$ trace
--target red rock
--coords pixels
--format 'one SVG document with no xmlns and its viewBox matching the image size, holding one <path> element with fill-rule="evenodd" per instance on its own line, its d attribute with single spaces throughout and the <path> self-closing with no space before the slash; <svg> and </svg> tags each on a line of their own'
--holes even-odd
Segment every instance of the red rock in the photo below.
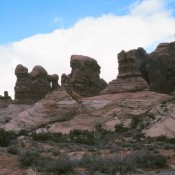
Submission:
<svg viewBox="0 0 175 175">
<path fill-rule="evenodd" d="M 175 42 L 170 42 L 172 43 L 165 43 L 159 44 L 157 48 L 150 54 L 148 61 L 146 65 L 146 70 L 148 78 L 148 82 L 150 87 L 150 90 L 161 93 L 170 93 L 174 91 L 175 89 Z"/>
<path fill-rule="evenodd" d="M 146 59 L 147 54 L 146 53 L 142 48 L 138 48 L 138 49 L 127 51 L 129 52 L 122 51 L 118 54 L 118 58 L 119 68 L 118 67 L 119 73 L 116 80 L 111 81 L 108 85 L 101 93 L 102 94 L 114 93 L 127 92 L 133 92 L 147 90 L 149 89 L 147 82 L 144 80 L 139 69 L 143 63 L 144 59 Z"/>
<path fill-rule="evenodd" d="M 68 80 L 70 88 L 74 90 L 77 93 L 84 97 L 87 97 L 96 95 L 106 87 L 107 83 L 102 79 L 100 79 L 100 67 L 95 59 L 86 56 L 78 55 L 72 55 L 71 58 L 70 65 L 72 69 L 71 74 L 67 76 L 69 80 Z"/>
</svg>

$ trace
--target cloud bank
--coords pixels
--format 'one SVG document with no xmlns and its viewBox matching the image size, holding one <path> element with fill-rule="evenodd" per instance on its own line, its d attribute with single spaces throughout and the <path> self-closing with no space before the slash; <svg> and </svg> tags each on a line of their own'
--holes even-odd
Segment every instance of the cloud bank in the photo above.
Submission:
<svg viewBox="0 0 175 175">
<path fill-rule="evenodd" d="M 166 0 L 144 0 L 142 1 L 138 1 L 130 6 L 130 10 L 127 15 L 119 16 L 108 14 L 97 18 L 91 17 L 86 17 L 76 22 L 71 28 L 65 29 L 59 29 L 47 34 L 38 34 L 24 39 L 20 41 L 0 46 L 0 94 L 3 94 L 3 90 L 8 90 L 10 95 L 13 97 L 16 78 L 14 74 L 14 71 L 17 64 L 22 64 L 28 68 L 30 72 L 35 65 L 42 65 L 47 70 L 49 74 L 57 73 L 60 77 L 62 73 L 70 73 L 70 56 L 73 54 L 79 54 L 89 56 L 96 59 L 101 67 L 101 77 L 105 79 L 108 82 L 117 77 L 117 54 L 122 50 L 128 50 L 142 47 L 149 51 L 155 48 L 156 45 L 161 42 L 167 42 L 172 41 L 175 30 L 175 18 L 171 13 L 171 9 L 167 9 Z"/>
</svg>

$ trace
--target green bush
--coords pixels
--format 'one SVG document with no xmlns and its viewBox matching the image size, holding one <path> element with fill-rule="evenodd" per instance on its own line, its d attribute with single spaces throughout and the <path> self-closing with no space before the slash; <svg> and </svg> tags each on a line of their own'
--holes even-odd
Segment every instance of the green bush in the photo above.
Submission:
<svg viewBox="0 0 175 175">
<path fill-rule="evenodd" d="M 14 139 L 15 137 L 16 139 L 16 134 L 10 131 L 5 131 L 4 129 L 0 128 L 0 145 L 1 147 L 5 147 L 9 145 L 10 141 Z"/>
<path fill-rule="evenodd" d="M 141 122 L 141 118 L 137 116 L 136 116 L 132 117 L 132 118 L 130 126 L 132 129 L 136 129 L 140 122 Z"/>
<path fill-rule="evenodd" d="M 28 136 L 28 131 L 26 130 L 22 130 L 24 129 L 20 130 L 21 131 L 17 134 L 20 136 Z"/>
<path fill-rule="evenodd" d="M 39 141 L 46 141 L 51 139 L 51 134 L 49 133 L 39 133 L 33 132 L 32 135 L 31 135 L 34 140 Z"/>
<path fill-rule="evenodd" d="M 62 139 L 61 139 L 63 135 L 62 133 L 39 133 L 33 132 L 32 135 L 31 135 L 34 140 L 39 141 L 49 141 L 47 140 L 51 141 L 60 142 L 64 140 Z"/>
<path fill-rule="evenodd" d="M 96 123 L 95 128 L 95 130 L 101 132 L 99 131 L 103 131 L 103 128 L 101 124 L 100 123 Z"/>
<path fill-rule="evenodd" d="M 121 124 L 116 124 L 115 127 L 115 131 L 121 133 L 126 132 L 130 129 L 127 127 L 125 127 L 123 123 L 119 123 Z"/>
<path fill-rule="evenodd" d="M 164 142 L 172 144 L 175 144 L 175 138 L 171 138 L 166 136 L 167 135 L 162 135 L 160 136 L 159 136 L 155 138 L 156 140 L 156 141 L 160 142 Z"/>
<path fill-rule="evenodd" d="M 94 133 L 93 131 L 83 130 L 74 130 L 70 132 L 69 137 L 72 142 L 82 144 L 93 145 L 95 144 Z"/>
</svg>

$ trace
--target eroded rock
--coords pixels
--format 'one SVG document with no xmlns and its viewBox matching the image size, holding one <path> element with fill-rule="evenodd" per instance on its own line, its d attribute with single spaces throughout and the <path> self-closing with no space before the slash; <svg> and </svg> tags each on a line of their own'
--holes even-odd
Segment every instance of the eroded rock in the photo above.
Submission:
<svg viewBox="0 0 175 175">
<path fill-rule="evenodd" d="M 148 61 L 146 65 L 146 69 L 148 78 L 148 82 L 150 87 L 150 90 L 161 93 L 170 93 L 174 91 L 175 89 L 175 42 L 170 42 L 172 43 L 165 43 L 159 44 L 157 48 L 150 54 Z"/>
<path fill-rule="evenodd" d="M 41 66 L 38 65 L 34 67 L 30 74 L 29 72 L 28 74 L 28 69 L 24 66 L 20 64 L 19 66 L 18 64 L 15 70 L 15 74 L 17 78 L 16 84 L 15 87 L 15 103 L 27 103 L 27 104 L 36 102 L 36 101 L 40 100 L 46 96 L 51 90 L 54 90 L 59 87 L 58 80 L 59 78 L 57 74 L 49 75 L 48 74 L 46 70 Z"/>
<path fill-rule="evenodd" d="M 38 66 L 35 66 L 30 74 L 32 78 L 31 90 L 32 90 L 33 99 L 38 100 L 39 100 L 45 97 L 47 93 L 51 91 L 50 82 L 49 83 L 47 76 L 48 78 L 48 74 L 46 70 L 41 66 L 37 65 Z"/>
<path fill-rule="evenodd" d="M 133 92 L 147 90 L 149 89 L 147 82 L 144 80 L 139 69 L 144 65 L 147 57 L 147 55 L 143 48 L 138 48 L 138 49 L 127 51 L 129 52 L 121 51 L 118 55 L 118 64 L 119 62 L 118 72 L 119 72 L 116 80 L 111 81 L 107 87 L 100 93 L 103 94 L 114 93 L 129 92 Z"/>
<path fill-rule="evenodd" d="M 17 66 L 15 70 L 15 74 L 17 78 L 17 79 L 14 90 L 15 90 L 15 102 L 19 102 L 23 103 L 27 102 L 27 101 L 32 99 L 32 91 L 31 89 L 32 79 L 29 73 L 28 74 L 28 69 L 24 66 L 20 64 L 18 65 Z"/>
<path fill-rule="evenodd" d="M 107 83 L 102 79 L 100 79 L 100 67 L 95 59 L 86 56 L 78 55 L 72 55 L 70 65 L 72 69 L 71 73 L 68 77 L 68 81 L 69 85 L 74 91 L 78 93 L 82 96 L 85 97 L 94 96 L 96 95 L 106 87 Z"/>
</svg>

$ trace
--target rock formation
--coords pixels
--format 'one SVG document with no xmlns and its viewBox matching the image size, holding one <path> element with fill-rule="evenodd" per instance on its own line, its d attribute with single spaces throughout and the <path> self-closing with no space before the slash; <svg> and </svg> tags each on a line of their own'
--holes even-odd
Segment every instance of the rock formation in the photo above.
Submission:
<svg viewBox="0 0 175 175">
<path fill-rule="evenodd" d="M 8 91 L 4 91 L 4 96 L 0 95 L 0 100 L 11 100 L 11 98 L 8 94 Z"/>
<path fill-rule="evenodd" d="M 0 114 L 5 121 L 8 116 L 8 121 L 3 125 L 6 130 L 11 130 L 18 131 L 22 129 L 27 130 L 37 130 L 47 132 L 61 132 L 65 133 L 69 132 L 74 129 L 90 130 L 94 129 L 97 122 L 102 124 L 103 128 L 114 130 L 115 123 L 123 123 L 128 126 L 133 116 L 140 118 L 142 122 L 141 124 L 145 126 L 145 133 L 151 136 L 164 135 L 166 134 L 172 136 L 175 132 L 175 127 L 173 127 L 175 124 L 175 102 L 174 97 L 170 96 L 166 94 L 159 94 L 154 92 L 148 91 L 141 91 L 133 93 L 129 92 L 112 94 L 103 94 L 103 95 L 85 98 L 82 98 L 82 103 L 86 110 L 82 115 L 81 110 L 81 105 L 80 105 L 65 91 L 64 86 L 56 90 L 51 92 L 46 95 L 46 97 L 30 107 L 26 106 L 27 109 L 23 111 L 19 110 L 18 115 L 16 108 L 22 105 L 11 105 L 12 111 L 15 111 L 15 118 L 13 113 L 9 109 L 5 111 L 0 109 Z M 86 111 L 90 112 L 90 116 Z"/>
<path fill-rule="evenodd" d="M 11 98 L 8 94 L 8 91 L 4 91 L 4 96 L 0 95 L 0 108 L 5 108 L 12 103 L 12 99 Z M 0 115 L 0 119 L 1 121 L 1 117 Z"/>
<path fill-rule="evenodd" d="M 71 58 L 71 66 L 72 70 L 70 75 L 62 74 L 61 79 L 62 86 L 59 88 L 57 75 L 48 75 L 45 69 L 40 66 L 36 66 L 29 74 L 27 68 L 21 65 L 17 65 L 15 72 L 17 79 L 15 90 L 15 98 L 19 100 L 26 99 L 43 99 L 32 105 L 24 105 L 11 104 L 7 107 L 0 108 L 0 126 L 8 130 L 18 131 L 22 129 L 31 131 L 35 130 L 38 132 L 60 132 L 67 133 L 74 129 L 93 130 L 97 122 L 102 124 L 105 129 L 114 130 L 115 123 L 122 123 L 127 127 L 131 122 L 133 116 L 141 118 L 140 126 L 144 127 L 143 131 L 146 135 L 151 136 L 165 135 L 174 136 L 175 130 L 175 95 L 162 94 L 150 91 L 148 91 L 148 86 L 146 80 L 150 84 L 150 88 L 155 91 L 166 92 L 173 91 L 175 86 L 174 77 L 174 58 L 175 52 L 173 48 L 175 43 L 160 44 L 157 49 L 149 55 L 141 47 L 135 50 L 131 50 L 127 52 L 123 51 L 118 54 L 119 72 L 117 79 L 110 82 L 107 88 L 98 96 L 88 97 L 99 93 L 101 88 L 105 86 L 105 82 L 99 78 L 100 67 L 94 59 L 74 54 Z M 167 91 L 163 89 L 168 89 Z"/>
<path fill-rule="evenodd" d="M 26 100 L 31 100 L 32 98 L 32 92 L 31 87 L 32 79 L 29 73 L 28 74 L 28 69 L 24 66 L 20 64 L 18 65 L 17 66 L 15 70 L 15 74 L 17 78 L 16 84 L 14 90 L 15 88 L 15 102 L 26 102 Z"/>
<path fill-rule="evenodd" d="M 50 83 L 52 90 L 53 90 L 57 89 L 59 86 L 58 82 L 59 78 L 60 77 L 56 74 L 52 74 L 54 75 L 48 75 L 48 80 L 51 84 Z"/>
<path fill-rule="evenodd" d="M 112 93 L 129 92 L 133 92 L 145 90 L 148 90 L 148 86 L 147 83 L 142 77 L 140 70 L 145 64 L 147 59 L 147 55 L 144 49 L 140 48 L 137 49 L 128 51 L 129 52 L 121 51 L 118 55 L 118 60 L 119 66 L 118 70 L 119 73 L 116 80 L 111 81 L 107 87 L 100 93 L 103 94 Z"/>
<path fill-rule="evenodd" d="M 20 64 L 16 66 L 15 73 L 17 79 L 15 87 L 15 103 L 32 103 L 37 101 L 45 97 L 47 93 L 59 87 L 58 80 L 59 76 L 55 74 L 53 75 L 48 75 L 47 71 L 41 66 L 38 65 L 34 67 L 30 74 L 29 72 L 28 74 L 28 69 L 22 65 Z"/>
<path fill-rule="evenodd" d="M 48 78 L 47 80 L 48 75 L 47 71 L 41 66 L 37 66 L 39 65 L 35 66 L 30 74 L 32 78 L 32 86 L 31 84 L 32 94 L 34 99 L 39 100 L 45 97 L 46 94 L 51 91 L 50 82 L 49 84 Z"/>
<path fill-rule="evenodd" d="M 86 56 L 78 55 L 72 55 L 71 58 L 70 67 L 71 65 L 72 70 L 70 75 L 68 75 L 68 81 L 70 88 L 81 95 L 81 96 L 86 97 L 97 95 L 101 91 L 107 86 L 107 84 L 102 78 L 101 80 L 99 75 L 100 73 L 100 67 L 95 59 Z"/>
<path fill-rule="evenodd" d="M 172 43 L 165 43 L 159 44 L 157 48 L 150 54 L 148 61 L 146 65 L 146 70 L 148 79 L 149 87 L 150 85 L 150 90 L 161 93 L 170 93 L 174 91 L 175 89 L 175 42 L 170 42 Z"/>
</svg>

